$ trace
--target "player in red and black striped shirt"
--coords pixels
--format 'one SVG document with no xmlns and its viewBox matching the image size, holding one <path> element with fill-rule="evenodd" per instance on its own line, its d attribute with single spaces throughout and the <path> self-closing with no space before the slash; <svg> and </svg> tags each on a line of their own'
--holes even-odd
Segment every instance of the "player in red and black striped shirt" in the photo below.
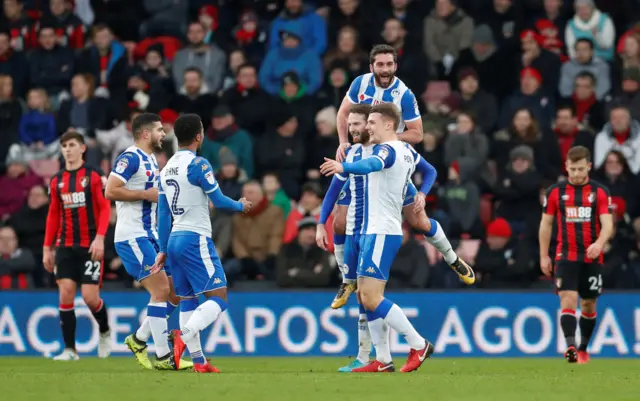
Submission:
<svg viewBox="0 0 640 401">
<path fill-rule="evenodd" d="M 110 354 L 111 340 L 106 306 L 100 297 L 99 291 L 103 270 L 104 238 L 109 224 L 111 207 L 103 192 L 104 183 L 102 173 L 84 164 L 83 155 L 86 149 L 83 136 L 75 132 L 66 132 L 60 139 L 65 167 L 52 178 L 50 185 L 50 203 L 43 249 L 43 264 L 47 271 L 55 273 L 59 289 L 60 307 L 60 320 L 66 349 L 55 360 L 77 360 L 78 356 L 75 350 L 75 338 L 76 318 L 74 310 L 74 298 L 79 285 L 83 298 L 99 325 L 100 337 L 98 352 L 99 357 L 106 357 Z"/>
<path fill-rule="evenodd" d="M 541 269 L 549 277 L 552 273 L 552 262 L 548 252 L 554 218 L 558 228 L 555 264 L 555 283 L 561 305 L 561 325 L 568 347 L 564 355 L 568 362 L 588 363 L 589 358 L 587 347 L 596 323 L 596 301 L 602 290 L 603 248 L 613 234 L 613 221 L 611 213 L 611 198 L 606 187 L 589 179 L 589 173 L 592 167 L 589 150 L 581 145 L 570 149 L 567 155 L 566 166 L 569 180 L 556 184 L 548 189 L 544 202 L 544 208 L 539 232 Z M 582 298 L 580 305 L 581 313 L 580 323 L 581 337 L 580 347 L 576 348 L 575 334 L 577 323 L 575 312 L 578 305 L 578 297 Z"/>
</svg>

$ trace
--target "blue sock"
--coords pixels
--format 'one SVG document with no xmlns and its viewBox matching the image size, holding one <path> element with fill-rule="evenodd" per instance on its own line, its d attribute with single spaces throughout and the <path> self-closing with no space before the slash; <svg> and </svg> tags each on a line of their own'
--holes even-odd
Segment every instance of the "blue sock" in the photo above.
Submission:
<svg viewBox="0 0 640 401">
<path fill-rule="evenodd" d="M 172 304 L 170 301 L 167 301 L 166 314 L 166 318 L 168 319 L 176 308 L 177 308 L 177 305 Z"/>
<path fill-rule="evenodd" d="M 335 233 L 334 236 L 334 245 L 342 245 L 344 244 L 346 239 L 346 235 L 344 234 L 339 234 Z"/>
<path fill-rule="evenodd" d="M 427 237 L 433 237 L 437 233 L 438 223 L 437 221 L 431 218 L 429 220 L 431 224 L 431 227 L 429 231 L 422 233 Z"/>
</svg>

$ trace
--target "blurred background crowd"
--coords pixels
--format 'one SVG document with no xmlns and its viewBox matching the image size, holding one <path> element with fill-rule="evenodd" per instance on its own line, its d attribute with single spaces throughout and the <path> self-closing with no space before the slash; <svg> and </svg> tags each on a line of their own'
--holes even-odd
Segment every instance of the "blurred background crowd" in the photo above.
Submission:
<svg viewBox="0 0 640 401">
<path fill-rule="evenodd" d="M 133 143 L 129 122 L 141 111 L 159 113 L 168 135 L 157 156 L 161 169 L 176 149 L 172 126 L 182 112 L 201 115 L 207 135 L 200 154 L 213 164 L 223 192 L 234 199 L 245 196 L 256 206 L 249 214 L 232 216 L 212 209 L 213 238 L 232 286 L 237 288 L 330 287 L 340 280 L 333 256 L 315 246 L 316 221 L 328 181 L 317 170 L 324 157 L 334 157 L 337 146 L 336 113 L 353 78 L 369 71 L 368 51 L 374 43 L 387 43 L 398 50 L 398 75 L 419 98 L 425 132 L 424 141 L 415 147 L 438 170 L 438 179 L 428 198 L 427 213 L 439 220 L 461 256 L 476 267 L 481 288 L 536 288 L 553 286 L 539 272 L 537 234 L 543 190 L 564 178 L 564 156 L 572 145 L 588 146 L 594 156 L 593 177 L 609 187 L 613 198 L 617 233 L 606 249 L 605 287 L 620 289 L 640 288 L 640 191 L 637 186 L 640 166 L 640 0 L 136 0 L 3 0 L 0 21 L 0 219 L 0 290 L 52 286 L 52 279 L 42 268 L 41 257 L 48 201 L 46 182 L 60 167 L 58 137 L 71 128 L 84 134 L 88 145 L 86 159 L 107 173 L 118 154 Z M 405 227 L 405 240 L 391 272 L 391 288 L 457 288 L 462 286 L 434 249 Z M 117 217 L 113 209 L 106 252 L 105 287 L 135 287 L 113 249 L 113 228 Z"/>
</svg>

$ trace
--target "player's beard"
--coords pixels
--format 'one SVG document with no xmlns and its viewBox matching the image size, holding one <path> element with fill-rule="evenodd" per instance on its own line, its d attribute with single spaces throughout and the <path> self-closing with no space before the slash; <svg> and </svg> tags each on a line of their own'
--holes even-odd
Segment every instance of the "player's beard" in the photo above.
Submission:
<svg viewBox="0 0 640 401">
<path fill-rule="evenodd" d="M 350 131 L 350 135 L 352 136 L 353 140 L 354 143 L 365 144 L 370 141 L 369 140 L 369 134 L 367 130 L 362 130 L 364 131 Z"/>
<path fill-rule="evenodd" d="M 374 73 L 374 77 L 376 82 L 377 87 L 386 88 L 390 86 L 394 79 L 395 75 L 392 71 L 388 73 Z M 384 83 L 382 83 L 381 79 L 388 79 L 388 82 Z"/>
</svg>

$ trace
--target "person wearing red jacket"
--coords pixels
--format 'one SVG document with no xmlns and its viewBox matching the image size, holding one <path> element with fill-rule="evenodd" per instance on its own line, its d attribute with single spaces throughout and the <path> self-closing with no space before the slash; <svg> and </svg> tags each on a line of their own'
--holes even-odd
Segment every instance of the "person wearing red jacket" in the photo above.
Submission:
<svg viewBox="0 0 640 401">
<path fill-rule="evenodd" d="M 100 295 L 99 290 L 103 273 L 104 239 L 109 225 L 111 209 L 110 203 L 104 196 L 104 178 L 102 173 L 84 163 L 83 157 L 86 147 L 83 136 L 77 132 L 69 131 L 62 135 L 60 139 L 65 165 L 50 181 L 50 203 L 43 247 L 43 264 L 46 270 L 55 273 L 59 289 L 60 309 L 60 320 L 66 349 L 53 360 L 78 360 L 78 355 L 75 348 L 75 338 L 76 318 L 74 310 L 74 298 L 79 285 L 84 300 L 98 324 L 100 333 L 98 356 L 105 359 L 110 353 L 111 337 L 106 306 Z"/>
</svg>

